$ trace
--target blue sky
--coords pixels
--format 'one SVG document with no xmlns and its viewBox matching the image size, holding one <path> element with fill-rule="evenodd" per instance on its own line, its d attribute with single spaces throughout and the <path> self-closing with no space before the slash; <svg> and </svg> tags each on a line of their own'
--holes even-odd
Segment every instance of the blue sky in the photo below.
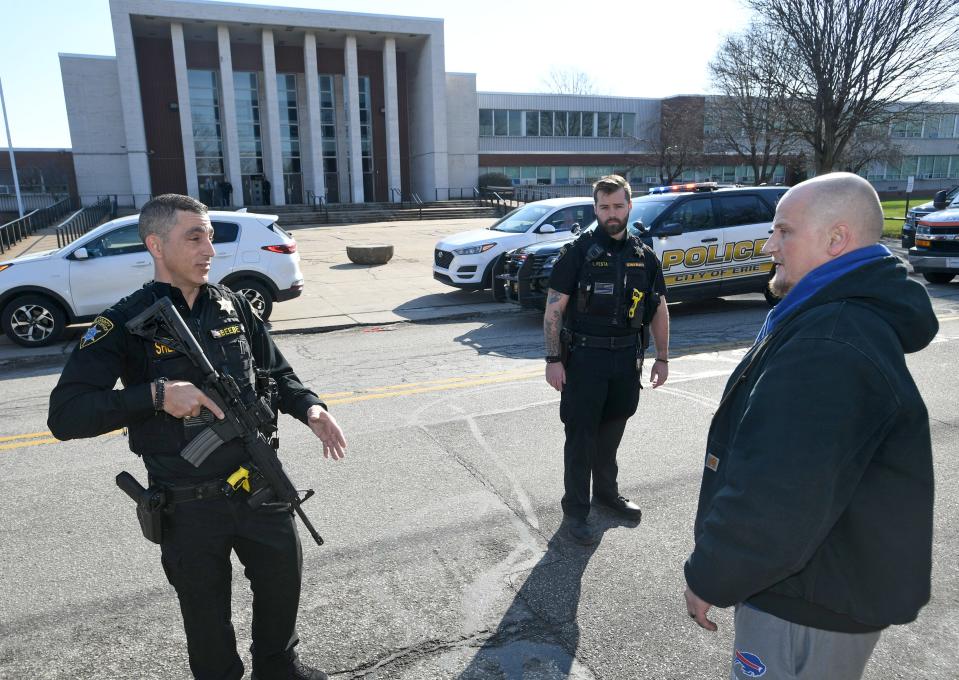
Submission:
<svg viewBox="0 0 959 680">
<path fill-rule="evenodd" d="M 687 93 L 702 93 L 708 89 L 707 63 L 724 34 L 744 28 L 749 15 L 737 0 L 685 0 L 681 2 L 654 2 L 639 0 L 621 2 L 616 10 L 596 10 L 599 5 L 579 0 L 486 0 L 479 2 L 424 0 L 258 0 L 255 4 L 444 18 L 446 71 L 476 73 L 480 91 L 543 91 L 542 81 L 552 67 L 573 67 L 588 73 L 603 93 L 622 96 L 659 97 Z M 0 71 L 14 147 L 70 147 L 70 141 L 57 53 L 114 55 L 108 0 L 4 0 L 0 21 Z M 7 145 L 0 129 L 0 148 Z"/>
</svg>

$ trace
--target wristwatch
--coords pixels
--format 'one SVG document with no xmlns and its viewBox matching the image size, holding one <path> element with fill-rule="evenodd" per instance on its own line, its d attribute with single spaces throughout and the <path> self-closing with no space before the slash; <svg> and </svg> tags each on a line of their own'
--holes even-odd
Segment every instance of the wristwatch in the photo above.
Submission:
<svg viewBox="0 0 959 680">
<path fill-rule="evenodd" d="M 154 383 L 155 387 L 154 406 L 154 410 L 157 412 L 163 411 L 164 407 L 165 385 L 167 378 L 163 377 L 158 377 Z"/>
<path fill-rule="evenodd" d="M 547 355 L 545 358 L 546 363 L 558 363 L 562 361 L 561 356 L 557 355 Z"/>
</svg>

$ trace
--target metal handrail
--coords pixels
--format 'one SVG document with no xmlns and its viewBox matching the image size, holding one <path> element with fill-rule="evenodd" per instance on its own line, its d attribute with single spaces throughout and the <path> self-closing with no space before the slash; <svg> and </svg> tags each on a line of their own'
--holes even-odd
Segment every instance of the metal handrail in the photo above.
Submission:
<svg viewBox="0 0 959 680">
<path fill-rule="evenodd" d="M 107 217 L 116 217 L 117 203 L 117 196 L 106 196 L 98 197 L 98 201 L 94 205 L 81 208 L 72 216 L 56 228 L 57 247 L 62 248 L 100 224 Z"/>
<path fill-rule="evenodd" d="M 419 219 L 422 220 L 422 215 L 423 207 L 424 203 L 417 193 L 413 192 L 415 193 L 411 193 L 411 198 L 414 203 L 416 203 L 419 210 Z"/>
<path fill-rule="evenodd" d="M 0 254 L 4 253 L 16 243 L 34 234 L 37 230 L 47 227 L 69 211 L 73 200 L 65 197 L 51 205 L 34 210 L 22 217 L 0 226 Z"/>
</svg>

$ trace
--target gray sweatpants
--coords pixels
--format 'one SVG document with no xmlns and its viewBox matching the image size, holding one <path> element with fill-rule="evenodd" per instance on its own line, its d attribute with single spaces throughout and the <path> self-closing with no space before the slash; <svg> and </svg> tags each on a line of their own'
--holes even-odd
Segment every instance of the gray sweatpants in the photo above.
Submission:
<svg viewBox="0 0 959 680">
<path fill-rule="evenodd" d="M 860 680 L 867 662 L 880 636 L 880 632 L 853 634 L 828 631 L 796 624 L 744 605 L 737 605 L 735 613 L 735 637 L 730 680 L 741 680 L 762 677 L 768 680 Z"/>
</svg>

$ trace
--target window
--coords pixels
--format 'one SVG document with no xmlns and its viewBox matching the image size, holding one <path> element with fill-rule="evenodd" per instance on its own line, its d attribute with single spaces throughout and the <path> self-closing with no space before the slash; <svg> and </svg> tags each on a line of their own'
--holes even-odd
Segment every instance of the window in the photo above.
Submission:
<svg viewBox="0 0 959 680">
<path fill-rule="evenodd" d="M 493 136 L 493 110 L 489 109 L 479 109 L 479 132 L 480 136 Z"/>
<path fill-rule="evenodd" d="M 239 230 L 239 225 L 235 223 L 223 222 L 212 222 L 212 226 L 214 231 L 213 244 L 226 243 L 237 242 Z"/>
<path fill-rule="evenodd" d="M 554 114 L 554 136 L 567 136 L 567 115 L 565 111 L 556 111 Z"/>
<path fill-rule="evenodd" d="M 592 137 L 596 136 L 595 127 L 596 129 L 596 114 L 593 112 L 582 112 L 582 136 L 587 137 Z"/>
<path fill-rule="evenodd" d="M 690 231 L 711 229 L 716 227 L 710 198 L 686 200 L 674 210 L 664 221 L 669 224 L 678 223 L 686 231 Z"/>
<path fill-rule="evenodd" d="M 253 178 L 257 177 L 256 183 L 258 188 L 263 169 L 261 131 L 259 109 L 258 74 L 254 72 L 234 72 L 234 83 L 237 119 L 238 143 L 244 205 L 257 205 L 265 203 L 265 197 L 259 189 L 254 190 Z"/>
<path fill-rule="evenodd" d="M 721 226 L 733 226 L 773 221 L 772 209 L 757 196 L 747 195 L 729 195 L 718 197 L 722 220 Z"/>
<path fill-rule="evenodd" d="M 582 112 L 568 112 L 568 135 L 577 137 L 581 136 L 582 126 L 581 128 Z"/>
<path fill-rule="evenodd" d="M 494 135 L 499 136 L 506 136 L 508 133 L 508 110 L 494 110 Z"/>
<path fill-rule="evenodd" d="M 610 113 L 597 113 L 597 137 L 609 137 L 610 133 Z"/>
<path fill-rule="evenodd" d="M 553 130 L 552 111 L 539 111 L 540 129 L 539 136 L 553 136 Z"/>
<path fill-rule="evenodd" d="M 535 111 L 526 111 L 526 136 L 539 136 L 539 113 Z"/>
<path fill-rule="evenodd" d="M 338 178 L 337 173 L 338 167 L 337 158 L 335 125 L 336 113 L 334 97 L 334 80 L 332 75 L 319 75 L 320 103 L 320 124 L 322 151 L 322 166 L 327 203 L 339 203 Z"/>
<path fill-rule="evenodd" d="M 281 145 L 281 153 L 284 178 L 284 193 L 287 204 L 298 204 L 303 202 L 298 116 L 296 74 L 277 74 L 277 87 L 279 103 L 279 114 Z"/>
<path fill-rule="evenodd" d="M 567 166 L 557 166 L 553 168 L 555 181 L 556 184 L 569 184 L 569 172 L 570 168 Z"/>
<path fill-rule="evenodd" d="M 119 228 L 109 232 L 89 243 L 85 247 L 91 258 L 130 254 L 146 252 L 146 247 L 140 239 L 137 222 Z"/>
<path fill-rule="evenodd" d="M 223 158 L 220 119 L 218 75 L 216 71 L 188 70 L 188 75 L 191 117 L 194 139 L 194 148 L 200 200 L 209 206 L 220 206 L 223 192 L 218 188 L 223 180 Z"/>
<path fill-rule="evenodd" d="M 509 110 L 509 130 L 508 134 L 511 136 L 522 136 L 523 132 L 522 125 L 522 111 L 516 110 Z"/>
<path fill-rule="evenodd" d="M 547 218 L 546 223 L 552 224 L 557 231 L 570 231 L 575 223 L 585 228 L 593 219 L 593 214 L 592 207 L 588 206 L 571 206 L 571 207 L 560 209 Z"/>
<path fill-rule="evenodd" d="M 623 136 L 635 136 L 635 114 L 631 113 L 622 114 L 622 122 Z"/>
<path fill-rule="evenodd" d="M 891 130 L 891 136 L 897 138 L 911 138 L 920 137 L 923 125 L 922 117 L 903 118 L 893 123 Z"/>
</svg>

